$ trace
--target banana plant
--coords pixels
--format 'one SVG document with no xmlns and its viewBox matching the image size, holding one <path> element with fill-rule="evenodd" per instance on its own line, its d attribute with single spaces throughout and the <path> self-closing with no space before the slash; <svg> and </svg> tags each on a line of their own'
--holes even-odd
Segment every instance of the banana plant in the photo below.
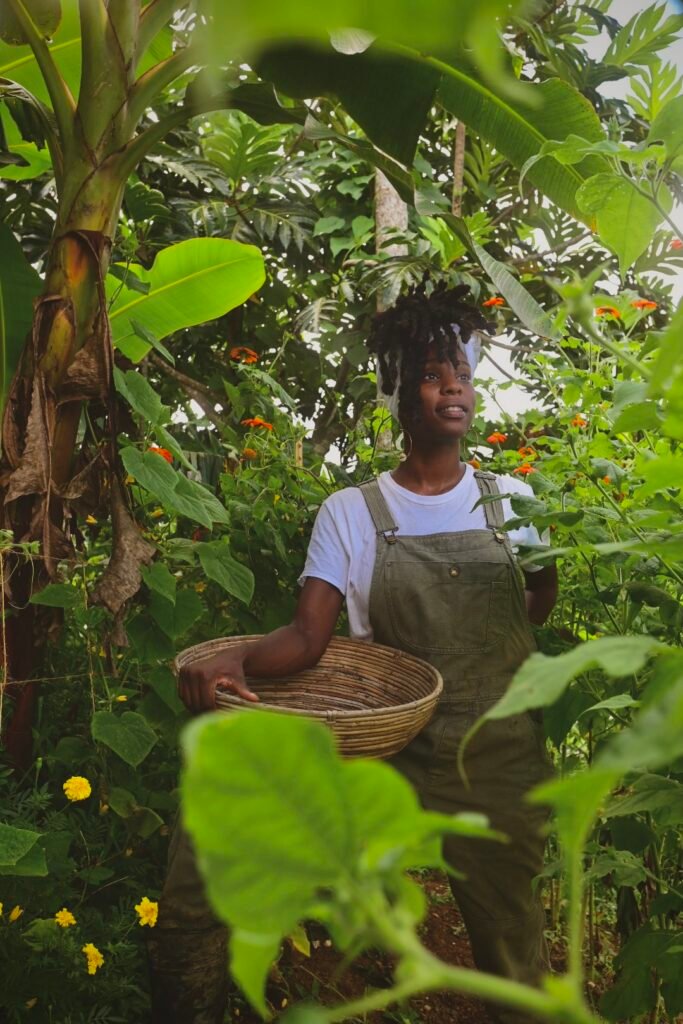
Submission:
<svg viewBox="0 0 683 1024">
<path fill-rule="evenodd" d="M 96 595 L 117 618 L 140 585 L 140 566 L 154 554 L 140 536 L 128 509 L 117 450 L 112 331 L 137 359 L 147 350 L 136 343 L 140 323 L 146 343 L 158 331 L 187 325 L 155 316 L 154 281 L 163 279 L 163 266 L 135 269 L 109 311 L 111 291 L 105 284 L 125 184 L 140 162 L 173 130 L 190 118 L 212 110 L 237 108 L 264 124 L 298 122 L 311 139 L 330 131 L 312 116 L 318 108 L 276 98 L 280 92 L 294 98 L 337 97 L 367 137 L 339 138 L 359 155 L 380 167 L 409 198 L 413 194 L 412 164 L 418 138 L 435 98 L 520 165 L 538 154 L 552 136 L 573 131 L 597 143 L 600 130 L 596 115 L 579 93 L 559 81 L 524 86 L 505 70 L 505 52 L 497 40 L 496 19 L 523 10 L 526 4 L 487 0 L 455 18 L 448 0 L 431 0 L 425 7 L 419 43 L 442 53 L 444 23 L 450 27 L 459 55 L 456 66 L 405 46 L 415 32 L 404 0 L 367 13 L 359 29 L 381 34 L 374 44 L 366 32 L 338 32 L 360 17 L 356 5 L 339 0 L 328 9 L 307 3 L 305 38 L 318 40 L 317 51 L 307 46 L 294 62 L 281 41 L 301 34 L 302 5 L 283 3 L 244 9 L 237 23 L 224 6 L 205 0 L 197 6 L 162 0 L 5 0 L 0 16 L 0 95 L 25 143 L 35 148 L 8 165 L 49 152 L 59 207 L 30 331 L 8 394 L 4 413 L 0 477 L 2 526 L 14 537 L 9 546 L 13 601 L 18 611 L 8 622 L 8 668 L 11 678 L 25 678 L 34 659 L 19 657 L 35 649 L 31 612 L 30 595 L 57 575 L 58 562 L 74 554 L 66 525 L 69 506 L 93 482 L 110 497 L 113 532 L 112 558 Z M 588 175 L 597 173 L 596 157 L 566 168 L 549 155 L 528 168 L 528 178 L 558 204 L 577 216 L 576 191 Z M 100 430 L 95 458 L 79 465 L 76 441 L 84 402 Z M 252 251 L 251 268 L 230 300 L 237 306 L 261 285 L 263 273 L 259 255 Z M 518 303 L 520 314 L 541 323 L 541 312 L 524 292 Z M 245 80 L 239 65 L 247 55 L 264 81 Z M 14 547 L 26 543 L 40 546 L 39 563 Z M 332 30 L 333 49 L 318 48 L 327 28 Z M 126 310 L 150 310 L 150 323 Z M 30 685 L 21 689 L 21 701 L 32 701 Z M 472 55 L 487 72 L 471 71 Z M 147 303 L 130 291 L 148 290 Z"/>
</svg>

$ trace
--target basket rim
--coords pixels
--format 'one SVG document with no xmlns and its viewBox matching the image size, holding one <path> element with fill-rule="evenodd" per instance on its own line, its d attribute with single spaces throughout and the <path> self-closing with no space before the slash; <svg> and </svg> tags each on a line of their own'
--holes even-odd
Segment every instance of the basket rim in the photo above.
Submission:
<svg viewBox="0 0 683 1024">
<path fill-rule="evenodd" d="M 375 720 L 396 715 L 400 711 L 410 709 L 416 712 L 435 703 L 443 692 L 443 678 L 438 669 L 430 663 L 401 649 L 355 638 L 333 636 L 325 652 L 335 643 L 340 643 L 344 646 L 367 650 L 368 646 L 388 654 L 394 659 L 417 663 L 431 675 L 434 685 L 430 693 L 415 700 L 384 707 L 348 710 L 343 709 L 322 711 L 286 707 L 262 701 L 256 702 L 249 701 L 228 692 L 219 692 L 220 705 L 236 708 L 248 708 L 254 710 L 272 710 L 278 713 L 319 719 L 323 721 L 349 721 L 369 719 Z M 219 640 L 254 642 L 267 634 L 246 634 L 204 641 L 185 649 L 177 654 L 173 661 L 173 670 L 176 676 L 184 664 L 203 648 L 212 648 Z M 248 678 L 273 680 L 286 677 L 246 677 Z M 290 673 L 290 677 L 298 673 Z"/>
</svg>

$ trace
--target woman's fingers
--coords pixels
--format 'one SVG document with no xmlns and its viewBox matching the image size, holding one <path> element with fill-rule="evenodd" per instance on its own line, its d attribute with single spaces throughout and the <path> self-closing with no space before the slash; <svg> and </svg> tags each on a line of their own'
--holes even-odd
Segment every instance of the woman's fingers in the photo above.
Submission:
<svg viewBox="0 0 683 1024">
<path fill-rule="evenodd" d="M 260 698 L 247 686 L 246 682 L 238 680 L 231 676 L 221 675 L 215 679 L 217 689 L 226 690 L 233 693 L 243 699 L 253 702 L 258 702 Z"/>
<path fill-rule="evenodd" d="M 216 692 L 218 688 L 233 693 L 243 699 L 252 702 L 259 702 L 259 697 L 248 686 L 245 681 L 228 674 L 210 674 L 202 672 L 196 672 L 188 671 L 181 671 L 178 682 L 178 692 L 181 699 L 187 708 L 194 714 L 215 709 L 216 705 Z"/>
</svg>

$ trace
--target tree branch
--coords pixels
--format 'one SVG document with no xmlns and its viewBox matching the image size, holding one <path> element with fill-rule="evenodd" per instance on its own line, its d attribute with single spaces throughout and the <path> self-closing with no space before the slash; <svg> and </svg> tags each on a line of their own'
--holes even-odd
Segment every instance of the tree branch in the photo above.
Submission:
<svg viewBox="0 0 683 1024">
<path fill-rule="evenodd" d="M 49 94 L 64 150 L 72 137 L 76 105 L 73 97 L 58 69 L 47 44 L 26 9 L 22 0 L 7 0 L 10 7 L 26 37 L 35 57 Z"/>
<path fill-rule="evenodd" d="M 224 403 L 225 399 L 216 392 L 185 374 L 177 370 L 154 352 L 150 352 L 147 358 L 154 366 L 176 382 L 189 398 L 198 404 L 206 417 L 218 430 L 222 430 L 224 423 L 222 419 L 215 409 L 215 405 Z"/>
<path fill-rule="evenodd" d="M 164 88 L 170 84 L 186 70 L 198 61 L 199 47 L 190 45 L 178 50 L 170 57 L 151 68 L 137 79 L 129 94 L 127 115 L 129 128 L 133 130 L 146 110 L 159 95 Z"/>
<path fill-rule="evenodd" d="M 465 152 L 466 138 L 466 127 L 464 121 L 458 120 L 456 127 L 454 145 L 453 172 L 452 205 L 452 213 L 456 216 L 460 217 L 462 212 L 462 199 L 464 180 Z"/>
</svg>

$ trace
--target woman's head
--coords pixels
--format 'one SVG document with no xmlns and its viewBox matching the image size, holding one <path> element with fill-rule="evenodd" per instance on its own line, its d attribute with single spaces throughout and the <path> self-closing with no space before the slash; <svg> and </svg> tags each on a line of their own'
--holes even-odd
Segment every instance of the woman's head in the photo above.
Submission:
<svg viewBox="0 0 683 1024">
<path fill-rule="evenodd" d="M 386 395 L 398 395 L 398 416 L 402 424 L 414 432 L 424 420 L 424 427 L 440 429 L 439 425 L 444 418 L 439 392 L 447 398 L 463 385 L 469 414 L 466 423 L 454 414 L 443 428 L 449 437 L 455 432 L 461 436 L 469 426 L 474 412 L 474 393 L 470 382 L 474 367 L 468 364 L 467 344 L 473 334 L 489 327 L 486 317 L 474 306 L 464 300 L 470 290 L 465 286 L 449 288 L 442 282 L 428 292 L 429 283 L 425 281 L 399 298 L 394 306 L 375 316 L 368 343 L 371 351 L 376 354 L 382 389 Z"/>
</svg>

